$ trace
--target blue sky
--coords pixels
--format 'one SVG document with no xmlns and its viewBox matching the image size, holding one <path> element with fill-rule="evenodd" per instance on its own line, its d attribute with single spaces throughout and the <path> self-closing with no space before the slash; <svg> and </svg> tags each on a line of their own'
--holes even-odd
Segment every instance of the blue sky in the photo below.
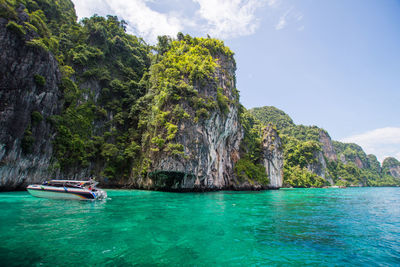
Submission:
<svg viewBox="0 0 400 267">
<path fill-rule="evenodd" d="M 234 51 L 237 64 L 237 86 L 241 93 L 241 102 L 247 108 L 269 105 L 276 106 L 290 115 L 297 124 L 316 125 L 327 130 L 333 139 L 358 143 L 369 153 L 375 153 L 381 161 L 386 156 L 400 157 L 400 1 L 392 0 L 301 0 L 188 0 L 184 1 L 172 0 L 159 1 L 145 0 L 90 0 L 82 1 L 74 0 L 79 18 L 96 13 L 100 15 L 113 14 L 127 21 L 130 32 L 142 36 L 148 43 L 154 43 L 157 35 L 165 34 L 175 36 L 178 31 L 196 36 L 210 36 L 222 39 Z"/>
</svg>

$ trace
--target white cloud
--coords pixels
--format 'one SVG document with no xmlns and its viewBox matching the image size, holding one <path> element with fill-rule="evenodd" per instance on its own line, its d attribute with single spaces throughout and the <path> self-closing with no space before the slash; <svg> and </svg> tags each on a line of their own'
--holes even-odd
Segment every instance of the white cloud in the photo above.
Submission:
<svg viewBox="0 0 400 267">
<path fill-rule="evenodd" d="M 114 8 L 115 8 L 122 17 L 129 22 L 129 25 L 136 29 L 139 35 L 144 36 L 153 41 L 157 38 L 158 35 L 168 35 L 175 36 L 177 32 L 182 31 L 184 27 L 181 22 L 179 18 L 171 14 L 160 13 L 149 8 L 143 0 L 126 1 L 116 0 L 106 0 Z"/>
<path fill-rule="evenodd" d="M 135 34 L 139 35 L 149 42 L 154 43 L 159 35 L 166 35 L 175 36 L 180 31 L 204 35 L 209 34 L 214 37 L 225 39 L 254 34 L 259 26 L 261 20 L 257 15 L 257 11 L 265 8 L 269 14 L 279 20 L 275 27 L 278 30 L 285 28 L 289 22 L 298 23 L 304 16 L 295 10 L 293 6 L 289 6 L 282 0 L 188 0 L 184 1 L 172 0 L 155 1 L 153 0 L 73 0 L 79 18 L 88 17 L 97 14 L 102 16 L 109 15 L 115 15 L 124 20 L 128 23 L 128 31 Z"/>
<path fill-rule="evenodd" d="M 286 16 L 285 14 L 281 16 L 278 22 L 275 27 L 276 30 L 280 30 L 284 28 L 286 25 Z"/>
<path fill-rule="evenodd" d="M 301 21 L 303 18 L 303 14 L 299 13 L 296 15 L 296 20 L 299 21 Z"/>
<path fill-rule="evenodd" d="M 273 7 L 273 6 L 277 6 L 278 4 L 278 0 L 267 0 L 267 2 L 268 6 Z"/>
<path fill-rule="evenodd" d="M 286 11 L 280 16 L 278 22 L 275 26 L 276 31 L 277 30 L 281 30 L 285 28 L 288 24 L 288 22 L 297 23 L 299 23 L 303 18 L 304 17 L 303 14 L 298 11 L 296 11 L 294 6 L 289 6 L 291 7 L 286 7 Z M 300 26 L 299 28 L 301 32 L 304 28 L 304 26 Z"/>
<path fill-rule="evenodd" d="M 178 18 L 176 14 L 162 13 L 152 10 L 146 3 L 150 1 L 142 0 L 131 0 L 127 1 L 121 0 L 87 0 L 83 1 L 73 0 L 79 17 L 88 17 L 96 13 L 100 15 L 117 15 L 120 19 L 124 19 L 128 24 L 128 28 L 134 32 L 134 33 L 144 37 L 144 39 L 151 42 L 155 42 L 158 35 L 168 35 L 175 36 L 178 32 L 183 30 L 184 26 L 182 20 Z"/>
<path fill-rule="evenodd" d="M 350 136 L 341 140 L 343 142 L 360 144 L 367 154 L 375 154 L 380 161 L 382 162 L 384 158 L 391 156 L 400 159 L 400 127 L 387 127 L 385 128 L 381 128 L 366 132 L 361 134 Z"/>
<path fill-rule="evenodd" d="M 256 10 L 266 4 L 271 7 L 276 6 L 279 0 L 191 0 L 198 5 L 197 11 L 192 14 L 187 13 L 185 14 L 177 12 L 181 7 L 170 1 L 172 6 L 176 9 L 170 12 L 157 11 L 150 7 L 158 2 L 147 0 L 73 0 L 79 17 L 89 17 L 96 13 L 100 15 L 116 15 L 120 18 L 128 22 L 128 29 L 134 33 L 143 36 L 146 41 L 155 42 L 158 35 L 166 35 L 175 36 L 179 31 L 183 31 L 192 28 L 205 34 L 207 33 L 214 37 L 221 38 L 229 38 L 253 34 L 258 27 L 259 21 L 255 14 Z"/>
<path fill-rule="evenodd" d="M 264 5 L 264 1 L 260 0 L 192 0 L 199 4 L 201 8 L 197 11 L 199 16 L 207 21 L 206 30 L 213 36 L 221 38 L 226 38 L 247 35 L 253 34 L 258 26 L 259 20 L 256 18 L 255 13 L 257 9 Z M 274 5 L 276 1 L 269 0 L 267 5 Z"/>
<path fill-rule="evenodd" d="M 79 18 L 88 17 L 89 17 L 96 13 L 96 14 L 103 15 L 105 11 L 109 9 L 109 8 L 105 2 L 97 0 L 87 0 L 83 1 L 79 0 L 73 0 L 76 11 L 77 14 Z"/>
</svg>

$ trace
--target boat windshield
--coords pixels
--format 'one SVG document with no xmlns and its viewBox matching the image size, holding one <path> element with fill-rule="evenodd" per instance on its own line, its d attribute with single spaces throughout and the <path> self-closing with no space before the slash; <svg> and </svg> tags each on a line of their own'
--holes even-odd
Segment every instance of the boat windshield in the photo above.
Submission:
<svg viewBox="0 0 400 267">
<path fill-rule="evenodd" d="M 58 187 L 69 187 L 78 188 L 89 187 L 93 187 L 98 183 L 92 180 L 86 181 L 62 180 L 51 180 L 43 183 L 43 185 L 53 186 Z"/>
</svg>

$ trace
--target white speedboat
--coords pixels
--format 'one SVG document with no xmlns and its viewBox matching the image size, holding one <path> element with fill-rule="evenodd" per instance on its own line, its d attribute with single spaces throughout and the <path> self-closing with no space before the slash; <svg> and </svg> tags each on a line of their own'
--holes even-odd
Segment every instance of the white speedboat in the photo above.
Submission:
<svg viewBox="0 0 400 267">
<path fill-rule="evenodd" d="M 39 197 L 57 199 L 65 199 L 86 200 L 90 200 L 103 199 L 107 198 L 107 193 L 103 190 L 96 188 L 96 185 L 99 183 L 92 180 L 86 181 L 62 180 L 51 180 L 47 181 L 40 185 L 36 184 L 30 185 L 27 188 L 27 190 L 32 196 Z"/>
</svg>

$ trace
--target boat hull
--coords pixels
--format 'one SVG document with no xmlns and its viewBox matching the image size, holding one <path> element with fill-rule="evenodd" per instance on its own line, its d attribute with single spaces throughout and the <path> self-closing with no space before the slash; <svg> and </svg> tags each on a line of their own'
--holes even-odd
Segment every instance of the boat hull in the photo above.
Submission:
<svg viewBox="0 0 400 267">
<path fill-rule="evenodd" d="M 97 192 L 92 192 L 88 190 L 84 189 L 76 189 L 57 187 L 52 187 L 36 185 L 31 185 L 27 187 L 27 191 L 33 196 L 37 197 L 55 199 L 62 199 L 83 200 L 87 200 L 102 199 L 106 197 L 106 193 L 102 190 L 98 190 Z"/>
</svg>

